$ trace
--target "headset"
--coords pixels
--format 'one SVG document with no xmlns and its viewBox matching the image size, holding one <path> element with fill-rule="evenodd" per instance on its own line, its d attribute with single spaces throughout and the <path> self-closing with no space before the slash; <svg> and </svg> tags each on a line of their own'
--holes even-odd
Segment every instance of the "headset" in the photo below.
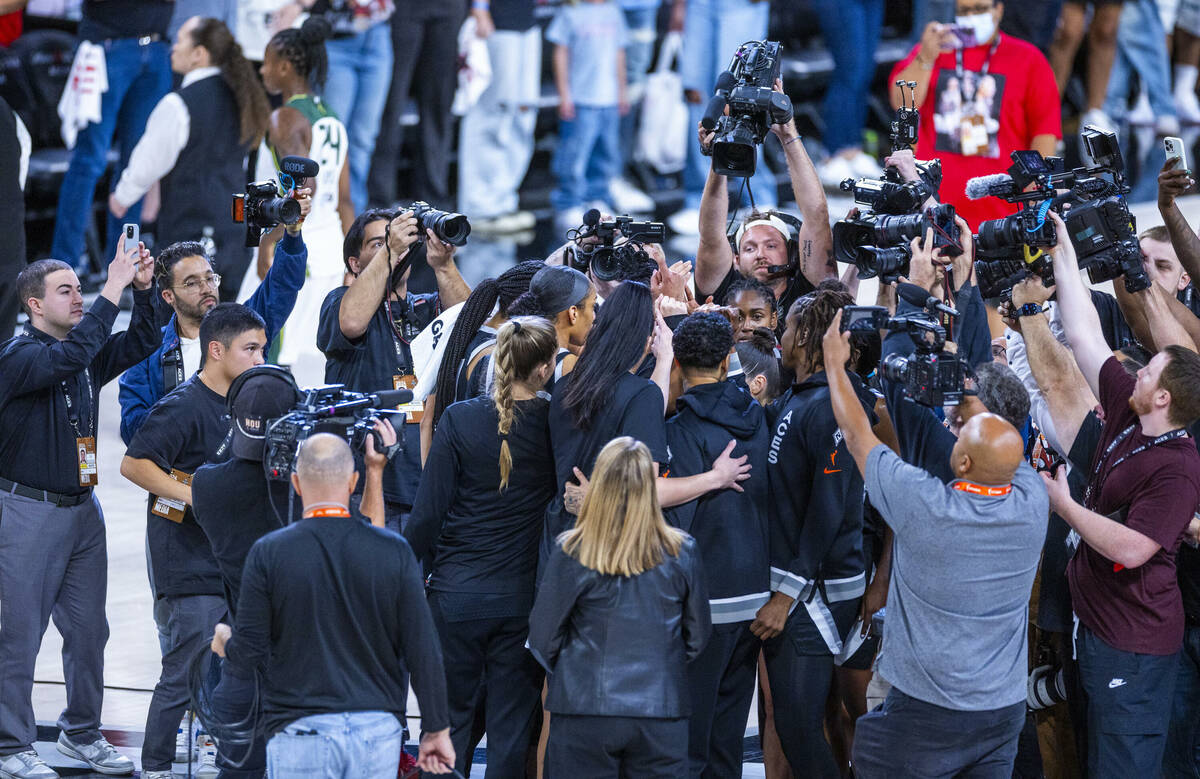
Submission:
<svg viewBox="0 0 1200 779">
<path fill-rule="evenodd" d="M 779 278 L 797 273 L 800 267 L 800 250 L 798 236 L 804 221 L 794 216 L 783 212 L 772 210 L 759 212 L 763 222 L 776 220 L 783 223 L 790 229 L 790 235 L 785 233 L 787 256 L 787 264 L 768 266 L 768 282 Z M 739 245 L 741 234 L 744 230 L 744 225 L 749 221 L 760 221 L 759 220 L 744 220 L 735 229 L 732 220 L 727 229 L 727 239 L 735 257 L 739 254 Z"/>
</svg>

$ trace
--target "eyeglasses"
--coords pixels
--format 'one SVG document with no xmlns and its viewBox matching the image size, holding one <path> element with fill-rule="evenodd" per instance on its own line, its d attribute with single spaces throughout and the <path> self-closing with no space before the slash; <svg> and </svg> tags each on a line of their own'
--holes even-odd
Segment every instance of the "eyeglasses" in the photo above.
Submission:
<svg viewBox="0 0 1200 779">
<path fill-rule="evenodd" d="M 214 289 L 218 288 L 222 278 L 220 274 L 214 273 L 210 273 L 200 278 L 190 278 L 180 285 L 177 285 L 173 288 L 182 288 L 191 293 L 198 291 L 203 287 L 210 287 Z"/>
</svg>

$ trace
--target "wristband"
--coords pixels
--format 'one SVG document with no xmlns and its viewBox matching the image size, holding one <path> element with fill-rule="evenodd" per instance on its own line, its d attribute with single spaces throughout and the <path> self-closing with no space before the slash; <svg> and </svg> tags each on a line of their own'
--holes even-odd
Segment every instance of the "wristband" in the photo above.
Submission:
<svg viewBox="0 0 1200 779">
<path fill-rule="evenodd" d="M 783 142 L 782 146 L 786 146 L 796 142 L 802 140 L 802 136 L 798 134 L 797 136 L 784 142 Z"/>
</svg>

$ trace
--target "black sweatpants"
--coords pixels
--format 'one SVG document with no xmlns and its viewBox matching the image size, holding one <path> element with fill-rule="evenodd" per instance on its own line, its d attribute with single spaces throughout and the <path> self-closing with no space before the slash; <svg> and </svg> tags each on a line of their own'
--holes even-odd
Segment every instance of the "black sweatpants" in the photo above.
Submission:
<svg viewBox="0 0 1200 779">
<path fill-rule="evenodd" d="M 749 631 L 750 621 L 714 625 L 712 635 L 705 649 L 687 668 L 689 688 L 691 694 L 692 714 L 689 720 L 688 775 L 692 777 L 720 777 L 739 776 L 742 768 L 744 732 L 754 691 L 760 640 Z"/>
<path fill-rule="evenodd" d="M 543 675 L 540 667 L 525 647 L 529 629 L 528 616 L 451 621 L 455 615 L 442 607 L 438 593 L 430 593 L 429 604 L 440 639 L 446 675 L 452 739 L 456 755 L 456 769 L 464 775 L 469 775 L 472 752 L 470 744 L 477 703 L 482 694 L 487 740 L 487 758 L 486 777 L 524 777 L 527 750 L 540 712 L 540 697 Z"/>
<path fill-rule="evenodd" d="M 547 772 L 550 779 L 613 779 L 617 777 L 635 777 L 639 779 L 679 779 L 687 774 L 687 756 L 688 718 L 673 719 L 574 715 L 552 713 L 547 751 Z"/>
</svg>

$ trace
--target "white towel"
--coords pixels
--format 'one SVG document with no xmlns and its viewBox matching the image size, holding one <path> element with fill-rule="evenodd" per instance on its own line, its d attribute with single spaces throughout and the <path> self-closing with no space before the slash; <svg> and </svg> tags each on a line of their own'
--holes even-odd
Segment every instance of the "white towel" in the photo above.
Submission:
<svg viewBox="0 0 1200 779">
<path fill-rule="evenodd" d="M 100 123 L 102 94 L 108 90 L 105 51 L 101 45 L 83 41 L 78 46 L 66 86 L 58 105 L 57 112 L 62 121 L 61 132 L 66 148 L 73 148 L 79 131 L 91 123 Z"/>
</svg>

